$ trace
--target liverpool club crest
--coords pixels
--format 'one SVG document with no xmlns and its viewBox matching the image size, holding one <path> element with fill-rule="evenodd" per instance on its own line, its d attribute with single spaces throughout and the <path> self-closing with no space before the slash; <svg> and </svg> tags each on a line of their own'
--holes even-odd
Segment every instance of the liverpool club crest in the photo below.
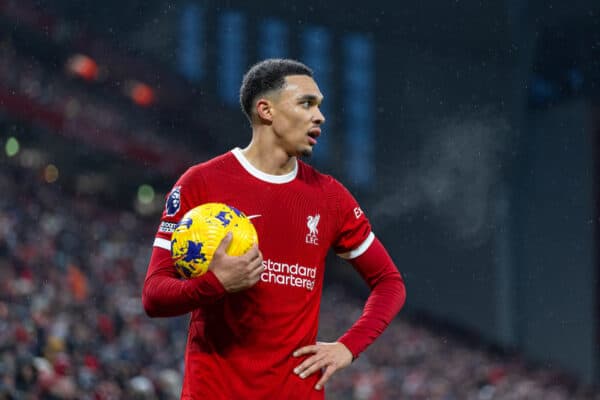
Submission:
<svg viewBox="0 0 600 400">
<path fill-rule="evenodd" d="M 307 217 L 307 226 L 309 231 L 307 235 L 306 236 L 306 243 L 316 245 L 318 245 L 318 228 L 317 228 L 320 218 L 320 214 L 315 214 L 317 215 Z"/>
</svg>

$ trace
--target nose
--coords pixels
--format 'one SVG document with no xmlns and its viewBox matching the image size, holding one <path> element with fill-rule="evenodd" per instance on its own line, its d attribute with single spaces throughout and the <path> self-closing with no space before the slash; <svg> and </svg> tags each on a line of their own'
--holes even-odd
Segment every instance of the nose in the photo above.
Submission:
<svg viewBox="0 0 600 400">
<path fill-rule="evenodd" d="M 316 113 L 313 118 L 313 122 L 314 122 L 319 125 L 323 124 L 325 121 L 325 117 L 321 111 L 319 107 L 316 107 Z"/>
</svg>

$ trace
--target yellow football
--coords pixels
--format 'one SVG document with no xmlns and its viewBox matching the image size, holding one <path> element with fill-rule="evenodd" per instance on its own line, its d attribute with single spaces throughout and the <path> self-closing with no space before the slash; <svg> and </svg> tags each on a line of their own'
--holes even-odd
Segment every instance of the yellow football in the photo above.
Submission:
<svg viewBox="0 0 600 400">
<path fill-rule="evenodd" d="M 227 255 L 238 256 L 244 254 L 258 241 L 257 233 L 252 223 L 245 214 L 234 207 L 221 203 L 206 203 L 192 209 L 185 214 L 176 227 L 171 238 L 171 253 L 176 269 L 183 278 L 191 278 L 199 276 L 206 272 L 215 252 L 221 241 L 228 232 L 232 232 L 232 242 L 226 250 Z"/>
</svg>

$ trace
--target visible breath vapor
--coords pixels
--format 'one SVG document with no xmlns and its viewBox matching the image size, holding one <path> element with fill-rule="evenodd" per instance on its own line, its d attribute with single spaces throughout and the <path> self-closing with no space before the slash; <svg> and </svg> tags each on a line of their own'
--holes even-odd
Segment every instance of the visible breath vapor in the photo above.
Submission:
<svg viewBox="0 0 600 400">
<path fill-rule="evenodd" d="M 372 217 L 379 226 L 383 227 L 396 222 L 397 218 L 406 214 L 417 212 L 431 217 L 458 239 L 478 242 L 488 235 L 493 224 L 495 187 L 501 179 L 503 155 L 508 140 L 509 126 L 505 118 L 478 115 L 474 116 L 446 119 L 441 125 L 430 132 L 412 168 L 398 172 L 386 186 L 391 188 L 390 194 L 377 203 L 373 209 Z"/>
</svg>

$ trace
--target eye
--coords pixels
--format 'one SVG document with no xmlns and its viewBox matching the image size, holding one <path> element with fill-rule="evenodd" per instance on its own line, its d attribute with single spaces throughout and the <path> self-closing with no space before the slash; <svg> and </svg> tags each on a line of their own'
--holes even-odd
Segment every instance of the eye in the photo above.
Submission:
<svg viewBox="0 0 600 400">
<path fill-rule="evenodd" d="M 310 108 L 311 104 L 312 103 L 308 100 L 301 102 L 301 106 L 306 109 Z"/>
</svg>

